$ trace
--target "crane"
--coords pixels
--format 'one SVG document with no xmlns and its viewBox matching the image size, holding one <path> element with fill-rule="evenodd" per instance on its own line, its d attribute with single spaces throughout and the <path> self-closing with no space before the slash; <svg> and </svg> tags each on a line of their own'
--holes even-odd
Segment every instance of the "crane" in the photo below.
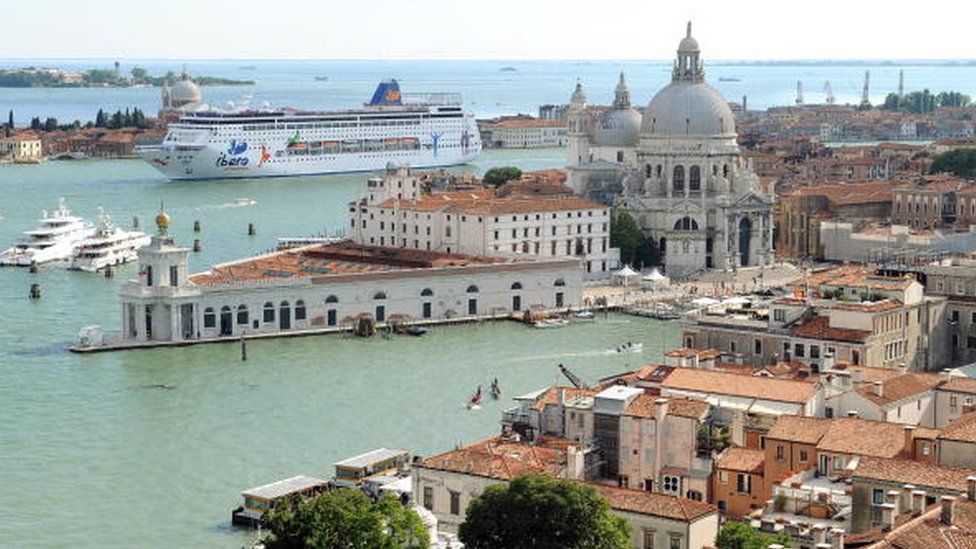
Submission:
<svg viewBox="0 0 976 549">
<path fill-rule="evenodd" d="M 567 379 L 577 388 L 586 389 L 590 387 L 582 381 L 578 376 L 567 368 L 562 364 L 559 364 L 558 366 L 560 370 Z"/>
<path fill-rule="evenodd" d="M 832 90 L 831 84 L 829 80 L 827 80 L 824 85 L 825 103 L 832 106 L 835 102 L 835 97 Z"/>
<path fill-rule="evenodd" d="M 795 102 L 797 106 L 802 106 L 804 102 L 803 100 L 803 96 L 802 81 L 797 81 L 796 86 L 796 97 Z"/>
<path fill-rule="evenodd" d="M 870 77 L 870 71 L 865 71 L 865 75 L 863 88 L 862 92 L 861 105 L 863 107 L 870 107 L 869 83 Z"/>
</svg>

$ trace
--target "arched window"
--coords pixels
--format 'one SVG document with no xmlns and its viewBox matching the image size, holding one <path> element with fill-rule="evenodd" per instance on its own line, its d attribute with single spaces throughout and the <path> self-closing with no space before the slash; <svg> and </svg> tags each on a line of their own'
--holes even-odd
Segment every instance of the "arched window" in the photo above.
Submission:
<svg viewBox="0 0 976 549">
<path fill-rule="evenodd" d="M 559 287 L 565 286 L 566 284 L 564 280 L 565 279 L 560 278 L 558 279 L 556 279 L 554 283 L 554 286 Z"/>
<path fill-rule="evenodd" d="M 249 314 L 247 306 L 242 304 L 238 306 L 237 311 L 237 324 L 248 324 L 249 320 Z"/>
<path fill-rule="evenodd" d="M 470 285 L 466 290 L 467 293 L 477 293 L 479 292 L 479 288 L 475 285 Z"/>
<path fill-rule="evenodd" d="M 433 292 L 430 288 L 426 288 L 421 292 L 421 296 L 428 297 L 433 296 Z"/>
<path fill-rule="evenodd" d="M 214 328 L 216 325 L 216 317 L 214 309 L 208 306 L 204 311 L 204 328 Z"/>
<path fill-rule="evenodd" d="M 263 322 L 274 322 L 275 318 L 275 309 L 274 305 L 270 302 L 266 302 L 263 307 Z"/>
<path fill-rule="evenodd" d="M 296 301 L 294 313 L 295 320 L 305 320 L 307 317 L 306 308 L 305 304 L 303 300 Z"/>
<path fill-rule="evenodd" d="M 325 303 L 329 304 L 333 304 L 338 303 L 338 299 L 335 295 L 331 295 L 326 298 Z"/>
<path fill-rule="evenodd" d="M 692 165 L 689 170 L 689 189 L 692 191 L 699 191 L 701 187 L 701 176 L 700 167 L 696 165 Z"/>
<path fill-rule="evenodd" d="M 677 192 L 684 192 L 685 172 L 683 165 L 676 165 L 673 170 L 673 176 L 672 180 L 673 186 L 673 190 Z"/>
<path fill-rule="evenodd" d="M 519 282 L 513 282 L 510 288 L 512 290 L 521 290 L 522 288 L 522 284 Z"/>
<path fill-rule="evenodd" d="M 674 230 L 682 230 L 686 231 L 691 230 L 698 230 L 699 226 L 695 220 L 687 216 L 682 218 L 675 222 L 674 226 Z"/>
<path fill-rule="evenodd" d="M 383 300 L 387 299 L 387 297 L 386 293 L 381 291 L 382 292 L 377 292 L 373 297 L 374 300 Z"/>
</svg>

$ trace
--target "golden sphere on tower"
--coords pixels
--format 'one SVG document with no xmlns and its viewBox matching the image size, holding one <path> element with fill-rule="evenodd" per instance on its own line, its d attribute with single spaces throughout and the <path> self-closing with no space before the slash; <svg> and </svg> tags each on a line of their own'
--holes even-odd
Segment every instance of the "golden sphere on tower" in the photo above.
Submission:
<svg viewBox="0 0 976 549">
<path fill-rule="evenodd" d="M 160 211 L 155 218 L 156 225 L 160 230 L 164 231 L 169 228 L 171 217 L 164 211 Z"/>
</svg>

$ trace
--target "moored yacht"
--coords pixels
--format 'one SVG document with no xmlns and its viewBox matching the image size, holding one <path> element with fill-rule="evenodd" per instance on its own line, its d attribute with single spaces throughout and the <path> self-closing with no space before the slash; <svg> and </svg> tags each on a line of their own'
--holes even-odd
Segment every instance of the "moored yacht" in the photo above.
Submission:
<svg viewBox="0 0 976 549">
<path fill-rule="evenodd" d="M 137 249 L 149 244 L 151 239 L 149 235 L 138 231 L 127 231 L 115 225 L 107 214 L 99 208 L 99 225 L 91 236 L 79 242 L 71 259 L 70 268 L 90 272 L 95 272 L 109 266 L 122 264 L 137 260 Z"/>
<path fill-rule="evenodd" d="M 61 198 L 57 209 L 52 212 L 42 211 L 39 228 L 23 232 L 23 240 L 0 254 L 0 265 L 11 266 L 27 266 L 55 261 L 69 260 L 77 243 L 95 233 L 91 224 L 76 216 L 72 215 L 66 204 L 65 200 Z"/>
</svg>

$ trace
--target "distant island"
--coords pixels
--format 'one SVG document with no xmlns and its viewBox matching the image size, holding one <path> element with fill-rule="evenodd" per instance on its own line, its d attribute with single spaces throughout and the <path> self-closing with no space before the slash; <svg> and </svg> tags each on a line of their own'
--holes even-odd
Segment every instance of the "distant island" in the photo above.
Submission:
<svg viewBox="0 0 976 549">
<path fill-rule="evenodd" d="M 28 67 L 16 69 L 0 69 L 0 88 L 73 88 L 96 87 L 128 87 L 149 86 L 158 87 L 174 83 L 180 80 L 180 76 L 171 71 L 162 76 L 151 76 L 141 67 L 133 67 L 129 74 L 122 74 L 117 67 L 113 69 L 67 70 L 69 69 Z M 256 84 L 253 80 L 239 80 L 206 76 L 192 77 L 192 81 L 202 86 L 223 85 L 239 86 Z"/>
</svg>

